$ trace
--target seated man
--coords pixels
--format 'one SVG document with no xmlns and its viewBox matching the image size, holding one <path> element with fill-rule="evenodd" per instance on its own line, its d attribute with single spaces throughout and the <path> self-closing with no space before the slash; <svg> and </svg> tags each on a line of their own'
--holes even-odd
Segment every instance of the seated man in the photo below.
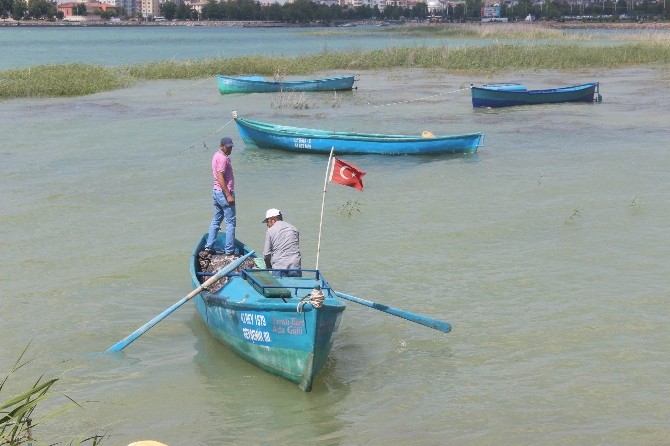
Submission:
<svg viewBox="0 0 670 446">
<path fill-rule="evenodd" d="M 299 270 L 301 267 L 301 257 L 299 243 L 299 232 L 295 227 L 287 222 L 283 221 L 283 216 L 279 210 L 274 208 L 267 211 L 265 218 L 262 222 L 267 224 L 268 228 L 266 234 L 263 252 L 266 268 L 284 270 L 295 269 Z M 300 276 L 300 271 L 286 271 L 282 273 L 289 276 Z M 274 275 L 282 275 L 281 271 L 276 271 Z"/>
</svg>

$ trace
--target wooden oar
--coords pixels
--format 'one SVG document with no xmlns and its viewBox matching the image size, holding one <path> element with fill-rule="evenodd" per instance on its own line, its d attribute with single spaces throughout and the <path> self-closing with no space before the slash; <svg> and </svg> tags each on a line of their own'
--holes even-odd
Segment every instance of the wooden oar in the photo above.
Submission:
<svg viewBox="0 0 670 446">
<path fill-rule="evenodd" d="M 205 288 L 229 273 L 238 267 L 250 256 L 255 252 L 252 251 L 237 259 L 215 273 L 215 274 L 193 291 L 170 307 L 122 340 L 107 349 L 108 352 L 116 352 L 123 349 L 151 328 Z"/>
<path fill-rule="evenodd" d="M 452 327 L 449 323 L 426 317 L 401 310 L 346 294 L 338 292 L 334 293 L 340 297 L 360 304 L 410 321 L 422 325 L 445 333 L 449 333 Z"/>
</svg>

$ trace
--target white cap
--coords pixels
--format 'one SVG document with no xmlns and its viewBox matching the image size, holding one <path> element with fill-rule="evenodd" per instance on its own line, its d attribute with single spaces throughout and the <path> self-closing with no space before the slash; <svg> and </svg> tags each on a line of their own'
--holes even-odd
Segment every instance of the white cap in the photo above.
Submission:
<svg viewBox="0 0 670 446">
<path fill-rule="evenodd" d="M 280 210 L 274 208 L 270 208 L 272 209 L 267 210 L 265 215 L 265 219 L 261 222 L 263 223 L 266 223 L 269 218 L 280 216 L 282 215 Z"/>
</svg>

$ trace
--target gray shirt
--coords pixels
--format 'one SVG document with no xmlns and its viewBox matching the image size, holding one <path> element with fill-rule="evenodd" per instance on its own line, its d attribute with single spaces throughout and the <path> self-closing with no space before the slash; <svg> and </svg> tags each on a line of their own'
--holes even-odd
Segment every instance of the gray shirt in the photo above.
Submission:
<svg viewBox="0 0 670 446">
<path fill-rule="evenodd" d="M 299 233 L 296 227 L 282 220 L 278 220 L 266 232 L 263 255 L 271 255 L 271 263 L 273 269 L 301 269 L 301 257 L 299 245 Z"/>
</svg>

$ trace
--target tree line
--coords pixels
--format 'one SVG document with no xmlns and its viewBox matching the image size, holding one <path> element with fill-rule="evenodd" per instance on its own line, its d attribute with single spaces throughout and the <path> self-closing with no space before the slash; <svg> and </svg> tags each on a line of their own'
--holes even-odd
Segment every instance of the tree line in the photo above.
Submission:
<svg viewBox="0 0 670 446">
<path fill-rule="evenodd" d="M 380 12 L 378 6 L 344 7 L 337 5 L 329 6 L 307 0 L 299 0 L 283 4 L 275 3 L 267 5 L 253 0 L 233 0 L 225 1 L 209 0 L 200 12 L 180 1 L 169 0 L 159 6 L 160 15 L 169 20 L 206 20 L 229 21 L 267 21 L 291 23 L 309 23 L 314 22 L 331 23 L 338 20 L 348 20 L 389 19 L 398 20 L 404 18 L 427 18 L 427 4 L 422 2 L 411 8 L 389 7 Z M 63 13 L 57 11 L 57 2 L 48 0 L 0 0 L 0 18 L 12 18 L 16 20 L 63 19 Z M 115 16 L 125 19 L 141 16 L 140 12 L 128 14 L 123 8 L 111 8 L 105 11 L 87 9 L 83 2 L 75 7 L 74 15 L 98 15 L 105 20 Z M 154 17 L 144 17 L 150 20 Z"/>
<path fill-rule="evenodd" d="M 55 1 L 43 0 L 0 0 L 0 17 L 5 19 L 10 17 L 16 20 L 26 20 L 57 19 L 62 20 L 64 16 L 63 12 L 57 10 L 57 4 Z M 127 17 L 124 8 L 111 8 L 106 11 L 101 11 L 97 8 L 92 10 L 88 10 L 85 3 L 79 3 L 73 7 L 73 15 L 85 16 L 89 14 L 98 15 L 104 19 L 108 19 L 112 17 Z"/>
<path fill-rule="evenodd" d="M 627 17 L 631 19 L 640 19 L 645 17 L 668 18 L 664 2 L 656 0 L 602 0 L 589 2 L 583 1 L 577 3 L 564 0 L 547 0 L 539 3 L 531 0 L 519 0 L 516 4 L 506 5 L 501 12 L 501 16 L 513 20 L 521 20 L 530 15 L 537 19 L 556 20 L 563 20 L 573 18 L 584 20 L 603 20 L 616 21 L 623 17 Z"/>
<path fill-rule="evenodd" d="M 232 0 L 226 1 L 208 0 L 199 14 L 188 6 L 174 1 L 168 1 L 160 5 L 160 14 L 168 20 L 191 20 L 242 21 L 266 21 L 290 23 L 310 23 L 314 22 L 329 23 L 336 21 L 348 21 L 376 19 L 390 19 L 397 20 L 403 18 L 426 18 L 428 14 L 427 4 L 423 2 L 419 3 L 411 8 L 387 7 L 382 11 L 377 6 L 343 7 L 339 5 L 326 5 L 308 0 L 296 0 L 290 3 L 278 4 L 280 3 L 265 4 L 252 0 Z"/>
<path fill-rule="evenodd" d="M 290 23 L 307 23 L 316 22 L 327 23 L 373 19 L 394 21 L 403 20 L 425 20 L 430 18 L 442 21 L 475 21 L 481 19 L 482 0 L 467 0 L 438 12 L 430 14 L 426 2 L 420 2 L 411 7 L 389 6 L 381 10 L 376 6 L 351 7 L 336 5 L 326 5 L 308 0 L 296 0 L 291 3 L 263 5 L 255 0 L 232 0 L 226 1 L 210 0 L 204 5 L 200 14 L 183 3 L 170 0 L 160 6 L 161 15 L 170 20 L 268 21 Z M 567 17 L 596 18 L 610 16 L 612 20 L 617 20 L 619 15 L 626 14 L 635 17 L 652 15 L 665 16 L 664 4 L 656 0 L 645 0 L 635 3 L 631 0 L 602 0 L 589 3 L 583 2 L 578 5 L 566 0 L 548 0 L 539 4 L 533 0 L 520 0 L 516 3 L 502 7 L 501 16 L 513 20 L 524 20 L 529 14 L 538 19 L 559 20 Z"/>
</svg>

